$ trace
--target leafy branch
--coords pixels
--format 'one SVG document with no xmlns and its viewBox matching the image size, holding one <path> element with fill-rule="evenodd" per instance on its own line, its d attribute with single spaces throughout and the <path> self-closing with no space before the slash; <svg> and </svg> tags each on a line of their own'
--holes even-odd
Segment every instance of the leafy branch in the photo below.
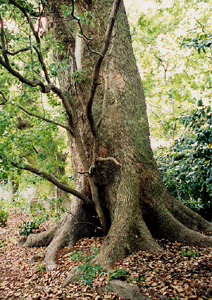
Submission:
<svg viewBox="0 0 212 300">
<path fill-rule="evenodd" d="M 9 1 L 22 12 L 26 18 L 34 36 L 36 41 L 37 45 L 39 45 L 40 50 L 41 48 L 41 43 L 39 35 L 39 32 L 35 30 L 35 28 L 28 13 L 27 12 L 22 6 L 17 3 L 17 1 L 11 0 Z M 36 52 L 41 65 L 43 71 L 45 75 L 45 78 L 48 83 L 50 83 L 50 79 L 48 73 L 41 51 L 36 48 L 38 47 L 33 46 Z"/>
</svg>

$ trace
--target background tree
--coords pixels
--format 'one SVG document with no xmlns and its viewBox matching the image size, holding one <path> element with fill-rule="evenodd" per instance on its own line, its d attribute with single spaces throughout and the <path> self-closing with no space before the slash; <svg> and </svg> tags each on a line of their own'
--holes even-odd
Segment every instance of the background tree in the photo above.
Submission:
<svg viewBox="0 0 212 300">
<path fill-rule="evenodd" d="M 44 177 L 65 191 L 73 194 L 77 197 L 72 202 L 70 213 L 65 215 L 57 224 L 48 231 L 37 235 L 31 235 L 23 241 L 25 246 L 48 246 L 45 259 L 49 271 L 55 266 L 57 251 L 68 244 L 73 245 L 77 239 L 94 234 L 97 227 L 101 227 L 101 232 L 96 233 L 107 235 L 97 259 L 103 266 L 107 266 L 139 249 L 155 251 L 161 250 L 154 238 L 159 237 L 206 246 L 212 245 L 212 238 L 196 231 L 209 232 L 212 225 L 171 196 L 162 182 L 155 163 L 150 145 L 145 101 L 140 78 L 133 53 L 129 28 L 123 3 L 119 0 L 111 1 L 59 1 L 51 0 L 31 4 L 25 1 L 10 0 L 1 6 L 1 51 L 0 62 L 9 79 L 12 74 L 16 79 L 18 88 L 23 84 L 34 90 L 40 90 L 44 94 L 50 95 L 49 104 L 53 96 L 56 99 L 61 117 L 59 121 L 52 114 L 46 118 L 36 105 L 36 112 L 31 113 L 29 106 L 25 107 L 25 113 L 50 126 L 57 126 L 66 130 L 72 158 L 72 164 L 75 181 L 75 190 L 64 184 L 49 171 L 27 163 L 23 155 L 18 152 L 10 156 L 7 147 L 1 147 L 1 159 L 3 164 L 27 170 Z M 4 85 L 2 92 L 2 111 L 8 106 L 12 109 L 14 102 L 17 106 L 19 99 L 11 101 Z M 19 24 L 18 35 L 11 34 L 6 23 L 13 18 Z M 38 25 L 43 17 L 49 23 L 44 32 Z M 23 53 L 31 68 L 26 72 L 21 60 Z M 4 125 L 1 139 L 5 140 L 7 129 Z M 51 54 L 54 62 L 49 66 L 48 59 Z M 45 148 L 45 139 L 39 144 Z"/>
<path fill-rule="evenodd" d="M 210 13 L 211 1 L 172 1 L 159 1 L 149 0 L 141 4 L 132 5 L 128 8 L 134 51 L 142 78 L 147 104 L 151 135 L 152 138 L 162 138 L 168 141 L 177 135 L 183 128 L 178 121 L 178 117 L 186 111 L 196 108 L 196 103 L 201 98 L 206 106 L 210 103 L 211 94 L 210 90 L 211 84 L 211 55 L 208 50 L 206 55 L 201 51 L 199 55 L 197 51 L 192 50 L 192 42 L 189 38 L 200 36 L 205 44 L 198 43 L 202 50 L 207 44 L 207 35 L 209 43 L 211 28 L 211 15 Z M 182 47 L 183 38 L 186 38 L 191 48 L 186 47 Z"/>
</svg>

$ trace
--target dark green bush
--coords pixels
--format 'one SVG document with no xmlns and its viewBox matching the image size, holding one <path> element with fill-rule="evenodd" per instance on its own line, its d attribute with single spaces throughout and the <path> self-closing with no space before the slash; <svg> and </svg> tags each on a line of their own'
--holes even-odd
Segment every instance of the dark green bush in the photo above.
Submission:
<svg viewBox="0 0 212 300">
<path fill-rule="evenodd" d="M 210 106 L 201 106 L 196 109 L 182 116 L 179 120 L 184 126 L 185 130 L 183 134 L 177 138 L 172 146 L 168 148 L 159 149 L 155 151 L 155 157 L 164 182 L 172 194 L 183 202 L 192 209 L 199 212 L 204 217 L 211 222 L 212 216 L 212 146 L 212 112 Z"/>
</svg>

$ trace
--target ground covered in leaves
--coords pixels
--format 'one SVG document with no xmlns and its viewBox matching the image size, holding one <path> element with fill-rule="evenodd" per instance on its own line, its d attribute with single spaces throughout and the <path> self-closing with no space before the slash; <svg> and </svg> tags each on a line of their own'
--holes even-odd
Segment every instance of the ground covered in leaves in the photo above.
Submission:
<svg viewBox="0 0 212 300">
<path fill-rule="evenodd" d="M 137 284 L 141 290 L 143 294 L 151 299 L 188 299 L 212 299 L 212 248 L 206 248 L 187 246 L 177 243 L 172 243 L 162 240 L 158 241 L 164 250 L 160 255 L 141 251 L 131 255 L 121 262 L 114 266 L 114 271 L 109 274 L 103 273 L 95 277 L 92 283 L 87 277 L 86 281 L 92 286 L 82 283 L 69 284 L 66 288 L 62 287 L 67 274 L 75 265 L 88 266 L 89 258 L 96 253 L 102 242 L 101 238 L 84 239 L 78 242 L 74 248 L 68 248 L 62 249 L 58 255 L 58 269 L 46 274 L 43 259 L 45 252 L 45 248 L 18 248 L 17 243 L 19 238 L 18 231 L 18 227 L 22 222 L 30 219 L 30 215 L 26 213 L 10 213 L 6 228 L 0 228 L 0 299 L 68 299 L 93 299 L 97 300 L 106 299 L 121 299 L 117 295 L 108 293 L 100 294 L 100 287 L 105 284 L 107 280 L 119 278 L 132 284 Z M 47 222 L 42 225 L 40 230 L 44 230 L 51 225 Z M 90 269 L 90 274 L 97 270 L 98 266 L 94 269 Z M 36 261 L 33 262 L 32 256 L 36 256 Z M 83 263 L 83 259 L 88 261 Z"/>
</svg>

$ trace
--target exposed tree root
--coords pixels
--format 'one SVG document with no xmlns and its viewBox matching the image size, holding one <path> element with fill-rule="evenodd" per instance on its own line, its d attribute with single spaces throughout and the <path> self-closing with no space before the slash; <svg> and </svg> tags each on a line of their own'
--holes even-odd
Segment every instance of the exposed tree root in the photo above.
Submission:
<svg viewBox="0 0 212 300">
<path fill-rule="evenodd" d="M 187 227 L 196 231 L 201 231 L 206 233 L 211 232 L 212 232 L 212 223 L 208 222 L 197 213 L 193 211 L 184 205 L 178 200 L 171 196 L 172 203 L 173 203 L 170 210 L 173 214 L 176 219 L 182 223 Z"/>
<path fill-rule="evenodd" d="M 145 221 L 142 217 L 142 212 L 138 201 L 131 206 L 132 201 L 132 197 L 138 197 L 138 191 L 133 187 L 124 191 L 122 186 L 122 192 L 119 196 L 119 203 L 116 207 L 113 216 L 111 227 L 95 260 L 96 263 L 109 270 L 114 263 L 124 258 L 131 253 L 140 250 L 157 251 L 161 251 L 160 246 L 155 242 L 155 237 L 168 239 L 174 241 L 201 246 L 212 246 L 212 237 L 200 233 L 196 230 L 203 230 L 206 232 L 210 231 L 212 225 L 197 214 L 187 208 L 176 200 L 171 198 L 172 206 L 169 201 L 164 204 L 158 198 L 157 201 L 148 201 L 144 209 L 148 211 L 148 215 L 145 215 Z M 72 213 L 64 215 L 59 222 L 47 231 L 42 233 L 29 235 L 23 246 L 32 247 L 47 246 L 45 258 L 47 272 L 53 270 L 56 265 L 57 255 L 58 251 L 67 245 L 74 246 L 76 241 L 86 236 L 90 236 L 94 233 L 92 223 L 91 215 L 77 200 L 72 207 Z M 73 270 L 66 280 L 66 285 L 71 281 L 75 280 L 78 273 L 77 270 Z M 129 209 L 126 211 L 126 204 Z"/>
<path fill-rule="evenodd" d="M 77 200 L 73 206 L 72 204 L 72 208 L 73 213 L 66 214 L 52 227 L 48 230 L 44 232 L 37 234 L 31 234 L 22 245 L 26 247 L 40 247 L 47 246 L 46 250 L 45 259 L 46 267 L 47 271 L 51 271 L 56 267 L 56 263 L 57 255 L 58 251 L 63 248 L 69 244 L 71 247 L 75 245 L 76 241 L 86 236 L 90 237 L 94 232 L 94 227 L 90 221 L 90 214 L 84 210 L 82 204 Z"/>
<path fill-rule="evenodd" d="M 206 228 L 208 232 L 212 225 L 199 216 L 192 212 L 188 209 L 183 206 L 184 205 L 180 206 L 181 210 L 178 215 L 175 208 L 175 215 L 178 216 L 182 210 L 183 212 L 183 217 L 179 220 L 167 209 L 165 205 L 157 205 L 152 211 L 154 218 L 154 223 L 149 225 L 156 237 L 170 239 L 168 240 L 200 246 L 212 246 L 212 237 L 203 234 L 195 230 L 200 229 Z M 191 226 L 185 226 L 186 220 Z M 195 220 L 193 222 L 190 216 L 193 216 Z M 157 230 L 154 229 L 157 228 Z"/>
<path fill-rule="evenodd" d="M 100 249 L 100 252 L 96 259 L 96 263 L 99 263 L 103 267 L 107 269 L 116 262 L 124 258 L 131 253 L 142 249 L 151 251 L 155 252 L 160 250 L 159 244 L 157 244 L 146 226 L 145 222 L 141 218 L 140 220 L 136 220 L 133 224 L 128 222 L 128 225 L 125 221 L 127 220 L 119 220 L 117 225 L 115 221 L 111 227 L 109 232 Z"/>
<path fill-rule="evenodd" d="M 47 231 L 36 234 L 30 234 L 27 239 L 23 246 L 28 247 L 44 247 L 49 245 L 55 236 L 58 230 L 64 225 L 67 220 L 68 214 L 66 214 L 52 227 L 48 230 Z"/>
</svg>

